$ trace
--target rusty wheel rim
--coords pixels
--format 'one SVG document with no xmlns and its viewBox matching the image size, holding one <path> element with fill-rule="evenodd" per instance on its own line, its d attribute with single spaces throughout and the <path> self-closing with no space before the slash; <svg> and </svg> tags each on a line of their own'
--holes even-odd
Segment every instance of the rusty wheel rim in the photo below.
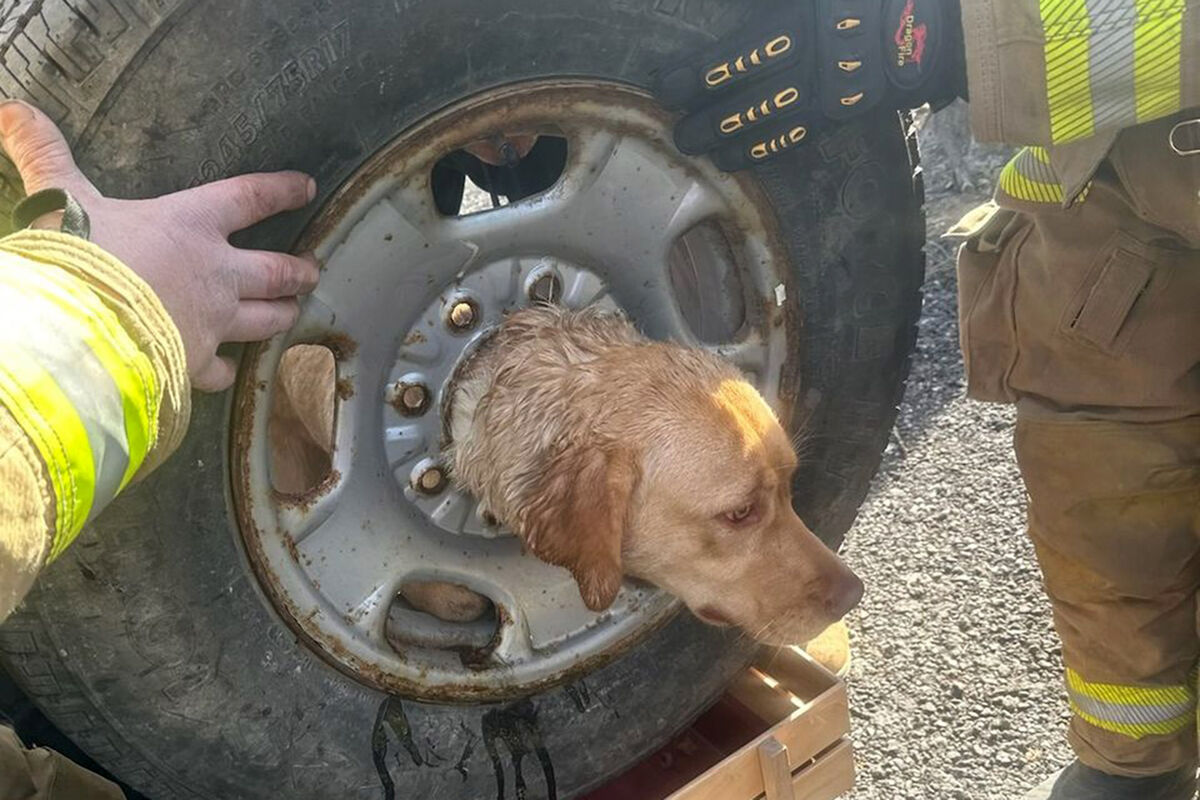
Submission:
<svg viewBox="0 0 1200 800">
<path fill-rule="evenodd" d="M 481 516 L 474 501 L 437 480 L 445 437 L 441 415 L 455 368 L 508 310 L 536 301 L 548 290 L 569 307 L 599 304 L 625 310 L 648 335 L 710 348 L 740 365 L 769 400 L 777 397 L 789 326 L 784 312 L 786 255 L 775 233 L 773 212 L 754 182 L 678 156 L 670 142 L 671 119 L 641 92 L 625 87 L 568 80 L 508 86 L 469 100 L 403 133 L 356 172 L 326 205 L 304 237 L 327 267 L 322 281 L 290 333 L 248 350 L 235 395 L 232 448 L 232 489 L 241 540 L 257 581 L 279 615 L 315 653 L 345 673 L 380 689 L 428 700 L 481 701 L 527 694 L 605 664 L 661 625 L 679 609 L 676 601 L 649 586 L 628 582 L 611 609 L 599 615 L 587 611 L 569 574 L 522 554 L 519 541 Z M 266 427 L 276 371 L 286 348 L 303 343 L 325 344 L 335 353 L 339 384 L 332 469 L 327 480 L 303 497 L 282 496 L 271 489 Z M 570 157 L 557 183 L 539 194 L 485 213 L 446 218 L 435 209 L 428 178 L 435 162 L 448 152 L 496 135 L 497 125 L 566 138 Z M 744 320 L 734 334 L 714 343 L 698 335 L 674 278 L 682 236 L 719 223 L 744 293 Z M 467 586 L 495 603 L 495 618 L 466 626 L 440 622 L 394 602 L 401 583 L 414 579 L 447 581 Z"/>
</svg>

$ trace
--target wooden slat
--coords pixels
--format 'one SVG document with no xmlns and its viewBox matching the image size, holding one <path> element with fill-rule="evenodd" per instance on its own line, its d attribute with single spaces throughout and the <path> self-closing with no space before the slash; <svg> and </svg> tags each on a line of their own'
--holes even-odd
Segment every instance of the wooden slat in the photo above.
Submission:
<svg viewBox="0 0 1200 800">
<path fill-rule="evenodd" d="M 793 788 L 793 779 L 786 749 L 773 736 L 760 743 L 758 750 L 759 760 L 765 788 L 766 800 L 796 800 Z"/>
<path fill-rule="evenodd" d="M 854 785 L 854 769 L 852 745 L 848 740 L 844 740 L 836 747 L 820 756 L 812 765 L 794 775 L 794 791 L 796 800 L 832 800 L 850 791 Z"/>
</svg>

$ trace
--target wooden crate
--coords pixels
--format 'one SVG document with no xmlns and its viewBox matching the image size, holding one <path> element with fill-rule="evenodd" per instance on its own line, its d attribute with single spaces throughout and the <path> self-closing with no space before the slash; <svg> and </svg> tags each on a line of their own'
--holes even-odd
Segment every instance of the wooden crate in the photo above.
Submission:
<svg viewBox="0 0 1200 800">
<path fill-rule="evenodd" d="M 847 700 L 844 685 L 797 648 L 764 651 L 753 667 L 741 675 L 717 704 L 670 744 L 601 789 L 587 795 L 583 800 L 762 800 L 831 800 L 852 789 L 854 775 Z"/>
</svg>

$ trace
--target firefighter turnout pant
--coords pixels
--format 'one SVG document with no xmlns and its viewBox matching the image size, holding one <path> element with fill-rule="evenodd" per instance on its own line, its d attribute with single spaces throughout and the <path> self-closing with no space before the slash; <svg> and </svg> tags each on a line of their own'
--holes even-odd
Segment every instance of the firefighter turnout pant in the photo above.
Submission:
<svg viewBox="0 0 1200 800">
<path fill-rule="evenodd" d="M 1177 153 L 1170 136 L 1200 114 L 1195 111 L 1124 131 L 1091 182 L 1073 197 L 1067 197 L 1043 150 L 1021 150 L 1001 175 L 995 201 L 958 226 L 968 236 L 959 256 L 960 332 L 971 397 L 1017 404 L 1016 454 L 1029 494 L 1029 527 L 1063 646 L 1066 693 L 1073 715 L 1068 737 L 1082 763 L 1112 774 L 1143 777 L 1197 763 L 1196 672 L 1199 649 L 1197 592 L 1200 588 L 1200 156 Z"/>
</svg>

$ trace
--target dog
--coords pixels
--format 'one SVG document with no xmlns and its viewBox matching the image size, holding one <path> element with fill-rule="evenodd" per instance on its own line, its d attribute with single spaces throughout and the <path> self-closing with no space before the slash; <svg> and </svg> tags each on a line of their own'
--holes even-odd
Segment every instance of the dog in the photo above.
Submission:
<svg viewBox="0 0 1200 800">
<path fill-rule="evenodd" d="M 599 613 L 613 604 L 625 576 L 640 578 L 680 598 L 703 622 L 739 627 L 764 644 L 804 643 L 855 607 L 864 589 L 858 577 L 799 519 L 791 504 L 792 476 L 798 462 L 792 443 L 766 401 L 735 367 L 707 351 L 646 339 L 622 315 L 598 310 L 573 311 L 546 305 L 514 312 L 459 367 L 448 406 L 450 441 L 446 459 L 456 486 L 477 496 L 487 514 L 518 536 L 530 554 L 571 571 L 586 607 Z M 403 586 L 402 595 L 412 607 L 451 622 L 471 621 L 487 611 L 487 599 L 452 583 L 416 582 Z M 276 416 L 287 421 L 332 414 L 332 403 L 305 411 L 322 393 L 297 390 L 331 368 L 311 362 L 295 364 L 301 377 L 279 383 Z M 290 428 L 306 442 L 285 452 L 310 456 L 311 467 L 329 469 L 322 426 L 307 422 Z"/>
<path fill-rule="evenodd" d="M 738 626 L 760 641 L 777 644 L 806 642 L 856 605 L 863 591 L 861 581 L 800 521 L 791 504 L 792 475 L 798 463 L 791 441 L 765 400 L 735 367 L 707 351 L 645 339 L 625 318 L 609 312 L 541 306 L 514 313 L 460 370 L 450 406 L 452 476 L 460 488 L 475 494 L 490 515 L 514 532 L 534 556 L 572 571 L 586 607 L 600 612 L 613 603 L 625 575 L 640 578 L 678 597 L 701 619 L 711 624 Z"/>
</svg>

